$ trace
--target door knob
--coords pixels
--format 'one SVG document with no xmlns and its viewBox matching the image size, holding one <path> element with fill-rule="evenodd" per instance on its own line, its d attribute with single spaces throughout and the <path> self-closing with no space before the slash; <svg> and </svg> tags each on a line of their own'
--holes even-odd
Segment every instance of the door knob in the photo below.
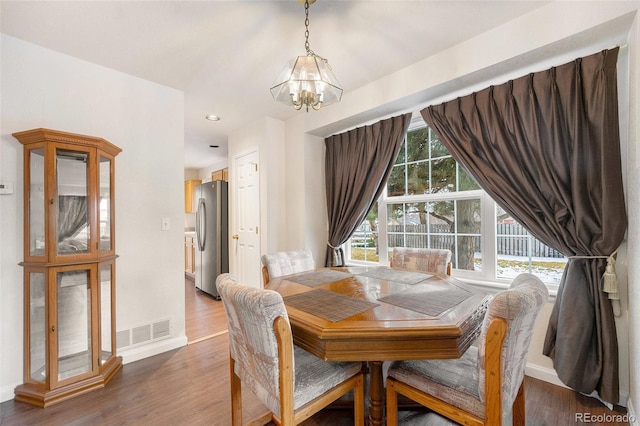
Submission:
<svg viewBox="0 0 640 426">
<path fill-rule="evenodd" d="M 232 237 L 232 239 L 238 240 L 239 239 L 239 235 L 238 234 L 234 234 Z"/>
</svg>

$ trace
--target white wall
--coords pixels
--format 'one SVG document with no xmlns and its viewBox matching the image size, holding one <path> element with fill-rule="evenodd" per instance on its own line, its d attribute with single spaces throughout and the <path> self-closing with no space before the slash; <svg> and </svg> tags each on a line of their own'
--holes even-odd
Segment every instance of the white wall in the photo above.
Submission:
<svg viewBox="0 0 640 426">
<path fill-rule="evenodd" d="M 640 181 L 638 167 L 640 160 L 637 148 L 638 91 L 636 78 L 638 45 L 637 26 L 639 4 L 635 2 L 553 2 L 530 13 L 363 87 L 344 94 L 342 102 L 301 118 L 297 117 L 286 123 L 287 148 L 291 153 L 286 162 L 288 228 L 281 229 L 289 245 L 304 244 L 319 247 L 326 238 L 326 215 L 311 215 L 308 190 L 314 190 L 317 198 L 323 193 L 324 167 L 317 167 L 317 154 L 323 152 L 323 137 L 390 116 L 419 109 L 532 72 L 538 71 L 617 45 L 629 45 L 621 56 L 630 55 L 631 72 L 629 83 L 621 82 L 621 90 L 628 95 L 630 118 L 624 119 L 625 111 L 621 112 L 621 125 L 629 127 L 629 133 L 622 135 L 623 157 L 631 162 L 622 167 L 630 172 L 625 181 L 629 197 L 630 238 L 640 238 L 636 223 L 639 198 L 635 191 Z M 620 349 L 620 389 L 623 404 L 630 393 L 633 405 L 639 406 L 640 383 L 637 377 L 630 381 L 629 353 L 636 366 L 640 358 L 637 348 L 638 340 L 629 330 L 637 330 L 640 324 L 640 315 L 630 316 L 625 287 L 621 292 L 622 312 L 616 322 Z M 539 318 L 528 361 L 527 374 L 549 381 L 559 383 L 550 359 L 542 355 L 542 346 L 552 305 L 548 304 Z M 633 264 L 629 273 L 630 293 L 634 301 L 640 302 L 640 296 L 633 291 L 633 284 L 640 282 L 640 269 L 626 258 L 638 259 L 640 248 L 636 240 L 623 245 L 618 258 L 618 271 L 622 286 L 626 287 L 626 264 Z M 324 260 L 324 251 L 314 254 Z M 635 154 L 627 157 L 627 150 Z M 306 232 L 303 239 L 298 232 Z M 620 65 L 627 67 L 624 59 Z M 306 182 L 298 181 L 303 176 Z"/>
<path fill-rule="evenodd" d="M 123 149 L 116 159 L 116 251 L 119 256 L 116 265 L 116 332 L 165 320 L 171 320 L 170 337 L 118 350 L 125 363 L 186 344 L 184 332 L 183 212 L 183 163 L 174 161 L 184 155 L 183 93 L 178 91 L 82 61 L 7 36 L 1 35 L 1 112 L 0 179 L 14 182 L 14 194 L 0 196 L 0 400 L 12 399 L 14 387 L 23 382 L 22 268 L 17 264 L 23 260 L 22 225 L 23 221 L 22 146 L 11 136 L 12 132 L 42 127 L 101 137 Z M 172 227 L 169 231 L 161 231 L 161 217 L 170 218 Z"/>
</svg>

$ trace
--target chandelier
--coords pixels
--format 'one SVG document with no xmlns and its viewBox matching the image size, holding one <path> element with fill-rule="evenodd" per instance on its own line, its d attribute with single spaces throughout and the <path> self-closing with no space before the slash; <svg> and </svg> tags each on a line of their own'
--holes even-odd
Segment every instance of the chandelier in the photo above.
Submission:
<svg viewBox="0 0 640 426">
<path fill-rule="evenodd" d="M 310 107 L 315 110 L 319 110 L 323 106 L 340 101 L 343 91 L 333 73 L 327 59 L 318 55 L 311 50 L 309 44 L 309 6 L 310 0 L 305 0 L 305 42 L 306 56 L 299 56 L 290 60 L 279 75 L 275 84 L 271 89 L 272 96 L 277 101 L 293 107 L 298 111 L 304 107 L 308 113 Z M 311 0 L 312 4 L 316 0 Z"/>
</svg>

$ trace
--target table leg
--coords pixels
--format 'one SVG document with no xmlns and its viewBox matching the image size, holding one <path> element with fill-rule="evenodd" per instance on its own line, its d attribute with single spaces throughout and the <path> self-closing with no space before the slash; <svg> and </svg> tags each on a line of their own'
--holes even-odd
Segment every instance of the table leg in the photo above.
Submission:
<svg viewBox="0 0 640 426">
<path fill-rule="evenodd" d="M 370 370 L 369 385 L 370 386 L 369 393 L 369 423 L 373 426 L 384 426 L 384 395 L 382 371 L 382 361 L 369 361 Z"/>
</svg>

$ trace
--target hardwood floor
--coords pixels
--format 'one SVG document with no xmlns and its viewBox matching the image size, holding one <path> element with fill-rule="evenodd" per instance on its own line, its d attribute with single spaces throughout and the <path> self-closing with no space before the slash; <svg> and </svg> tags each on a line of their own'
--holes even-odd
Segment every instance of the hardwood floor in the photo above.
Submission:
<svg viewBox="0 0 640 426">
<path fill-rule="evenodd" d="M 185 321 L 185 331 L 189 344 L 195 343 L 205 339 L 213 337 L 220 333 L 226 332 L 227 328 L 227 324 L 222 302 L 195 288 L 194 281 L 189 279 L 185 278 L 185 302 L 186 306 Z"/>
<path fill-rule="evenodd" d="M 230 424 L 229 376 L 228 365 L 228 337 L 222 304 L 199 292 L 191 291 L 192 282 L 186 282 L 187 307 L 200 307 L 187 310 L 187 335 L 191 343 L 185 347 L 125 365 L 106 387 L 44 409 L 11 400 L 0 404 L 0 426 L 24 425 L 70 426 L 99 425 L 217 425 L 226 426 Z M 600 422 L 580 421 L 575 415 L 596 417 L 622 415 L 624 411 L 610 411 L 595 400 L 566 389 L 527 377 L 525 381 L 527 424 L 532 426 L 587 425 L 628 425 L 628 422 L 604 421 Z M 324 410 L 305 422 L 304 426 L 352 425 L 351 410 Z M 250 391 L 243 394 L 244 420 L 261 418 L 267 411 Z M 404 416 L 413 416 L 413 412 L 405 412 Z M 410 424 L 420 425 L 418 420 Z"/>
</svg>

